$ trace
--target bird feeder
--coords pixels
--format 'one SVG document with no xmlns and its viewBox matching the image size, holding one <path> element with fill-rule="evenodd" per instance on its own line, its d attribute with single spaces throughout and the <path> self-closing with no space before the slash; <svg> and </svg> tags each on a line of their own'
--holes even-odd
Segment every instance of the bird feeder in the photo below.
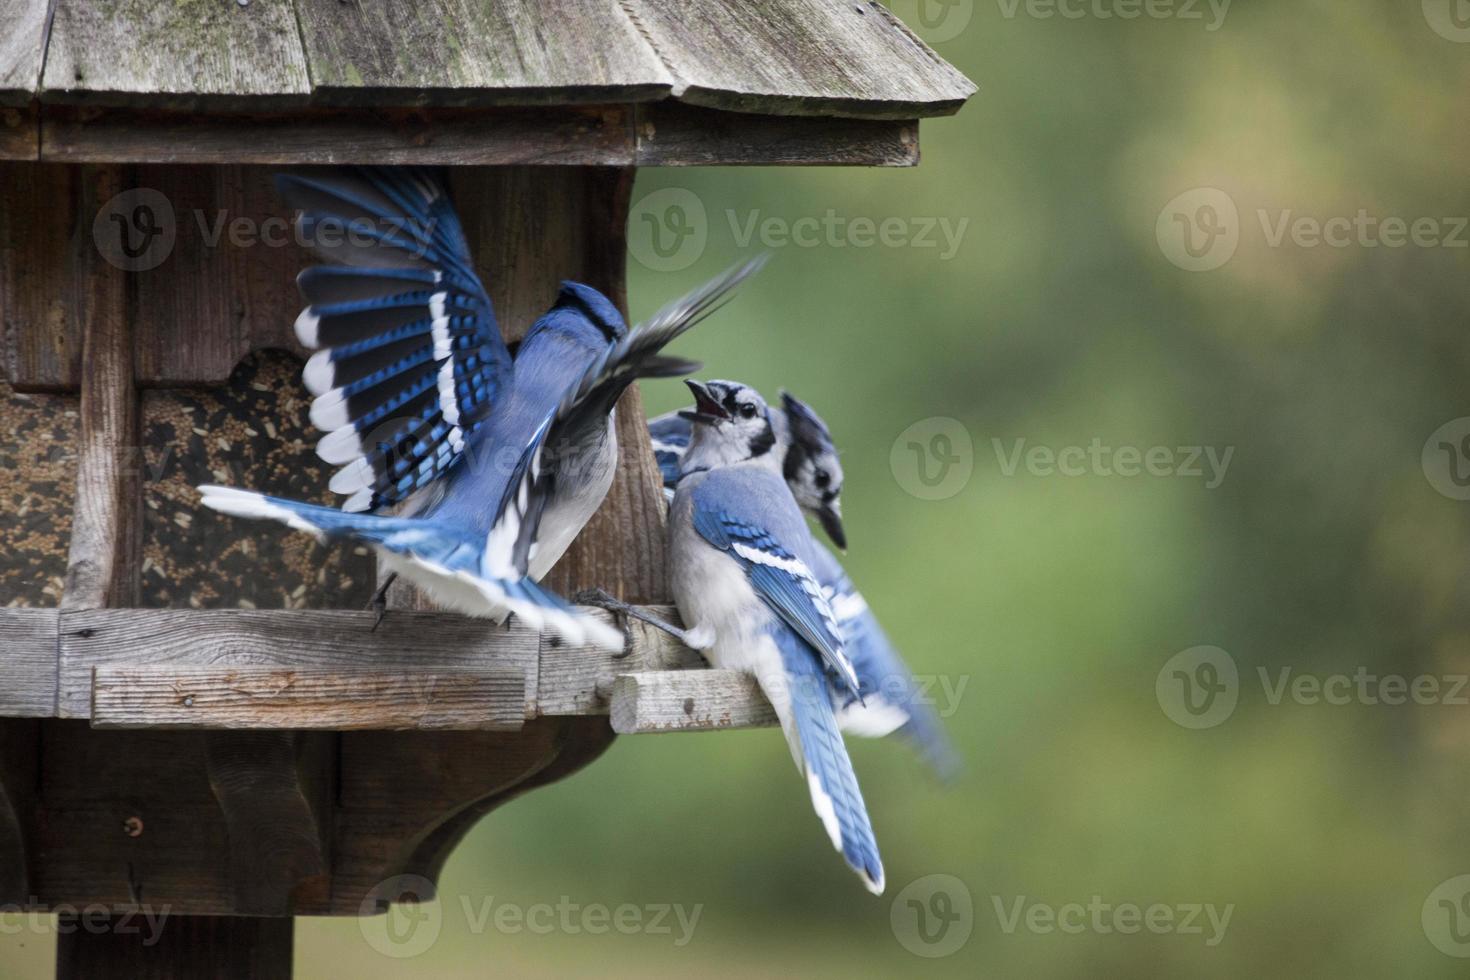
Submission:
<svg viewBox="0 0 1470 980">
<path fill-rule="evenodd" d="M 0 908 L 50 910 L 168 908 L 162 942 L 146 946 L 135 929 L 75 929 L 58 937 L 60 976 L 288 976 L 294 915 L 356 916 L 432 895 L 395 892 L 402 875 L 433 882 L 455 844 L 488 811 L 591 762 L 621 733 L 767 725 L 773 715 L 750 681 L 713 670 L 660 633 L 630 622 L 625 656 L 560 645 L 550 636 L 434 612 L 404 595 L 376 632 L 364 604 L 376 585 L 372 558 L 200 511 L 192 485 L 217 481 L 328 503 L 300 381 L 293 276 L 309 262 L 268 179 L 280 167 L 351 163 L 445 165 L 478 267 L 506 330 L 524 330 L 567 277 L 595 285 L 624 307 L 625 228 L 635 167 L 738 164 L 915 165 L 919 117 L 954 113 L 974 87 L 877 2 L 674 0 L 446 5 L 385 2 L 0 0 L 0 487 Z M 666 604 L 664 506 L 636 387 L 619 404 L 620 469 L 604 506 L 548 580 L 563 595 L 596 585 L 637 604 Z"/>
</svg>

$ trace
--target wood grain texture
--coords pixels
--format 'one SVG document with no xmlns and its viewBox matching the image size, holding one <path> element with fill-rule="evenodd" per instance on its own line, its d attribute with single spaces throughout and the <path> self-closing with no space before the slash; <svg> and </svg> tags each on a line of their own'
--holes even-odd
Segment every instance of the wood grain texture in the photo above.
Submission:
<svg viewBox="0 0 1470 980">
<path fill-rule="evenodd" d="M 522 671 L 507 669 L 385 671 L 357 669 L 180 666 L 166 669 L 147 667 L 108 667 L 96 668 L 90 717 L 94 728 L 152 728 L 323 730 L 327 731 L 476 730 L 515 731 L 524 725 L 526 678 Z"/>
<path fill-rule="evenodd" d="M 313 763 L 324 759 L 301 750 L 321 744 L 319 739 L 308 742 L 292 732 L 246 732 L 214 731 L 205 734 L 206 769 L 227 828 L 230 873 L 237 913 L 264 915 L 289 915 L 294 905 L 310 896 L 322 901 L 329 891 L 328 841 L 322 816 L 331 804 L 327 773 L 313 772 Z"/>
<path fill-rule="evenodd" d="M 0 904 L 17 905 L 28 903 L 35 890 L 31 874 L 34 859 L 32 848 L 32 828 L 39 779 L 38 774 L 38 721 L 0 718 Z"/>
<path fill-rule="evenodd" d="M 312 165 L 316 164 L 613 166 L 796 165 L 913 166 L 918 162 L 917 121 L 775 116 L 721 111 L 668 101 L 627 106 L 527 109 L 508 108 L 309 112 L 231 117 L 152 112 L 48 109 L 40 125 L 39 146 L 20 153 L 52 162 L 94 162 Z"/>
<path fill-rule="evenodd" d="M 738 112 L 899 119 L 954 113 L 975 90 L 974 85 L 915 36 L 877 0 L 700 0 L 622 0 L 622 4 L 678 81 L 673 94 L 683 102 Z"/>
<path fill-rule="evenodd" d="M 215 980 L 280 980 L 291 976 L 293 949 L 293 920 L 249 917 L 168 915 L 156 940 L 148 922 L 138 913 L 123 913 L 113 917 L 106 929 L 81 928 L 82 923 L 68 922 L 57 938 L 57 980 L 172 980 L 185 977 Z"/>
<path fill-rule="evenodd" d="M 573 107 L 406 110 L 313 110 L 275 114 L 255 113 L 237 116 L 118 110 L 71 110 L 48 106 L 40 124 L 40 158 L 56 162 L 118 161 L 129 162 L 239 164 L 515 165 L 625 165 L 633 162 L 634 147 L 628 107 L 605 106 Z"/>
<path fill-rule="evenodd" d="M 97 195 L 87 189 L 96 171 L 82 167 L 53 167 L 31 162 L 0 162 L 0 187 L 5 188 L 4 205 L 0 207 L 0 329 L 3 335 L 3 372 L 19 391 L 74 389 L 79 385 L 86 308 L 82 291 L 90 266 L 100 258 L 90 236 Z"/>
<path fill-rule="evenodd" d="M 620 734 L 636 734 L 699 731 L 770 726 L 778 723 L 777 716 L 752 676 L 732 670 L 646 672 L 620 675 L 613 686 L 611 701 L 612 728 Z"/>
<path fill-rule="evenodd" d="M 374 613 L 358 611 L 271 610 L 113 610 L 64 616 L 61 622 L 59 716 L 84 719 L 90 713 L 93 670 L 145 666 L 161 670 L 185 667 L 229 667 L 308 668 L 326 671 L 372 670 L 429 674 L 441 670 L 449 674 L 490 668 L 523 676 L 522 717 L 529 717 L 536 690 L 540 634 L 522 627 L 500 628 L 486 621 L 454 616 L 391 612 L 373 632 Z"/>
<path fill-rule="evenodd" d="M 637 161 L 640 166 L 771 165 L 812 165 L 906 167 L 918 165 L 918 120 L 821 119 L 727 112 L 668 101 L 636 106 Z"/>
<path fill-rule="evenodd" d="M 0 104 L 0 160 L 35 160 L 39 158 L 40 138 L 40 124 L 39 113 L 34 105 L 23 107 L 6 107 Z"/>
<path fill-rule="evenodd" d="M 169 208 L 158 220 L 173 225 L 173 243 L 161 265 L 134 273 L 130 309 L 136 322 L 136 376 L 149 386 L 173 387 L 225 381 L 246 354 L 266 348 L 282 348 L 303 357 L 310 354 L 297 343 L 292 326 L 302 304 L 294 285 L 295 274 L 310 261 L 304 248 L 295 243 L 290 214 L 272 185 L 273 170 L 264 167 L 143 165 L 132 169 L 130 187 L 156 191 Z"/>
<path fill-rule="evenodd" d="M 541 656 L 537 709 L 540 715 L 608 715 L 614 683 L 619 675 L 635 672 L 703 669 L 707 665 L 700 655 L 679 643 L 665 632 L 635 619 L 622 624 L 632 639 L 631 650 L 622 655 L 591 647 L 552 646 L 544 641 Z M 673 606 L 647 606 L 646 612 L 677 626 L 681 621 Z"/>
<path fill-rule="evenodd" d="M 45 47 L 45 29 L 50 0 L 0 0 L 0 24 L 5 26 L 0 33 L 0 106 L 25 105 L 35 97 L 39 85 Z"/>
<path fill-rule="evenodd" d="M 82 380 L 76 499 L 66 577 L 60 605 L 63 610 L 94 609 L 109 605 L 136 605 L 141 520 L 139 478 L 133 455 L 137 446 L 138 403 L 134 380 L 134 340 L 128 313 L 126 272 L 101 258 L 75 264 L 72 272 L 88 276 L 71 297 L 82 304 L 85 370 Z M 84 215 L 121 191 L 128 178 L 119 167 L 97 167 L 83 187 Z"/>
<path fill-rule="evenodd" d="M 55 714 L 55 674 L 58 613 L 52 609 L 0 608 L 0 662 L 3 666 L 3 680 L 0 684 L 0 717 L 46 717 Z"/>
<path fill-rule="evenodd" d="M 55 14 L 46 55 L 41 94 L 42 102 L 222 109 L 247 107 L 265 109 L 305 103 L 311 91 L 292 0 L 253 0 L 247 5 L 202 0 L 162 3 L 147 0 L 55 0 Z"/>
<path fill-rule="evenodd" d="M 595 0 L 503 0 L 492 4 L 469 0 L 422 0 L 413 4 L 388 0 L 359 0 L 353 4 L 304 2 L 297 4 L 317 104 L 419 105 L 506 104 L 568 104 L 660 98 L 669 92 L 675 80 L 617 4 Z"/>
</svg>

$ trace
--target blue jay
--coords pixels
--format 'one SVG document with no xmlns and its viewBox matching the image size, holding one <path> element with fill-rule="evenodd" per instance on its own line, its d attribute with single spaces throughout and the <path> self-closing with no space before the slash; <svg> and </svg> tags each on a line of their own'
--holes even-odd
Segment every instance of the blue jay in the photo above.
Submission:
<svg viewBox="0 0 1470 980">
<path fill-rule="evenodd" d="M 845 550 L 847 545 L 842 519 L 840 497 L 843 480 L 843 470 L 825 422 L 803 402 L 783 390 L 781 411 L 771 411 L 771 420 L 784 476 L 799 505 L 817 519 L 838 548 Z M 677 411 L 650 420 L 649 430 L 660 471 L 670 498 L 677 482 L 680 463 L 690 441 L 693 425 Z"/>
<path fill-rule="evenodd" d="M 611 484 L 617 456 L 613 405 L 636 378 L 687 375 L 697 364 L 659 354 L 662 347 L 708 315 L 759 263 L 729 271 L 629 332 L 616 306 L 590 286 L 564 281 L 550 310 L 531 326 L 513 359 L 499 332 L 488 295 L 476 275 L 460 223 L 441 183 L 427 171 L 372 168 L 324 176 L 282 176 L 277 184 L 299 214 L 302 235 L 330 264 L 308 268 L 297 280 L 307 304 L 295 326 L 302 344 L 319 350 L 304 367 L 304 382 L 315 395 L 310 418 L 326 434 L 316 448 L 323 461 L 341 465 L 329 488 L 348 497 L 341 511 L 226 487 L 200 486 L 205 506 L 236 516 L 274 520 L 321 538 L 346 538 L 371 545 L 384 563 L 451 609 L 504 622 L 510 614 L 576 642 L 623 649 L 621 634 L 536 585 L 591 517 Z M 398 507 L 393 517 L 373 512 Z"/>
<path fill-rule="evenodd" d="M 671 586 L 686 630 L 669 629 L 717 667 L 752 673 L 776 711 L 799 770 L 805 777 L 814 808 L 833 843 L 874 894 L 883 892 L 884 872 L 865 805 L 838 726 L 837 705 L 859 696 L 860 683 L 829 601 L 812 571 L 814 541 L 783 476 L 775 429 L 765 402 L 756 391 L 734 382 L 688 383 L 696 405 L 681 415 L 693 424 L 670 514 Z"/>
<path fill-rule="evenodd" d="M 943 778 L 952 777 L 959 767 L 958 758 L 931 704 L 919 695 L 917 682 L 836 557 L 818 541 L 812 540 L 811 567 L 836 617 L 848 655 L 858 679 L 861 698 L 849 697 L 839 706 L 839 721 L 844 731 L 866 737 L 881 737 L 896 730 L 913 742 L 929 765 Z M 781 410 L 771 410 L 770 417 L 782 473 L 793 496 L 803 510 L 817 518 L 839 548 L 847 547 L 841 521 L 840 497 L 844 474 L 828 426 L 806 403 L 783 391 Z M 685 413 L 672 412 L 648 423 L 667 494 L 672 498 L 679 479 L 679 471 L 695 427 Z"/>
</svg>

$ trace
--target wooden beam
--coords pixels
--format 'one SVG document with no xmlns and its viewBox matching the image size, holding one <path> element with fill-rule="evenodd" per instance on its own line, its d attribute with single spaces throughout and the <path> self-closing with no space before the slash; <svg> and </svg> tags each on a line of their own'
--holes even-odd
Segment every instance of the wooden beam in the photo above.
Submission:
<svg viewBox="0 0 1470 980">
<path fill-rule="evenodd" d="M 635 734 L 718 730 L 770 726 L 778 723 L 775 713 L 751 676 L 733 671 L 708 670 L 631 673 L 617 677 L 612 691 L 611 714 L 613 729 L 620 734 Z"/>
<path fill-rule="evenodd" d="M 15 719 L 0 719 L 0 905 L 28 906 L 34 895 L 32 840 L 39 775 L 38 722 Z"/>
<path fill-rule="evenodd" d="M 333 672 L 375 671 L 413 675 L 456 674 L 483 669 L 512 673 L 522 679 L 521 717 L 530 717 L 538 685 L 540 633 L 518 626 L 506 630 L 486 620 L 398 611 L 390 612 L 374 631 L 375 614 L 363 611 L 277 610 L 168 610 L 111 610 L 62 615 L 61 625 L 58 714 L 62 717 L 91 717 L 93 670 L 150 668 L 161 676 L 182 668 L 260 668 Z M 121 694 L 108 693 L 105 703 L 112 706 Z"/>
<path fill-rule="evenodd" d="M 235 910 L 242 914 L 287 915 L 310 895 L 324 901 L 329 891 L 328 838 L 322 816 L 331 803 L 325 778 L 314 778 L 310 765 L 298 751 L 300 736 L 289 732 L 235 732 L 217 731 L 205 735 L 207 774 L 226 823 L 230 855 L 230 877 L 235 893 Z"/>
<path fill-rule="evenodd" d="M 126 913 L 113 917 L 98 930 L 94 921 L 69 921 L 57 939 L 57 980 L 108 980 L 112 978 L 150 978 L 207 977 L 213 980 L 277 980 L 291 976 L 293 945 L 293 922 L 290 918 L 218 917 L 170 914 L 162 916 L 160 933 L 153 933 L 160 911 L 156 906 L 149 908 L 155 918 L 151 921 L 139 913 Z"/>
<path fill-rule="evenodd" d="M 39 123 L 39 149 L 27 156 L 50 162 L 97 162 L 303 165 L 308 164 L 365 164 L 478 166 L 795 165 L 911 166 L 918 162 L 917 121 L 775 116 L 730 112 L 666 102 L 656 103 L 538 108 L 494 107 L 466 109 L 307 110 L 229 115 L 44 106 Z"/>
<path fill-rule="evenodd" d="M 136 562 L 139 549 L 141 493 L 133 454 L 137 446 L 138 405 L 133 372 L 133 337 L 128 315 L 126 271 L 102 259 L 92 240 L 91 217 L 128 184 L 121 167 L 107 166 L 85 170 L 73 248 L 85 251 L 67 270 L 81 281 L 70 295 L 81 303 L 84 340 L 77 485 L 69 558 L 60 609 L 77 610 L 136 604 Z"/>
<path fill-rule="evenodd" d="M 97 667 L 92 694 L 91 719 L 94 728 L 270 729 L 344 731 L 371 730 L 519 730 L 525 722 L 527 681 L 523 669 L 436 670 L 349 670 L 303 667 L 141 667 Z"/>
<path fill-rule="evenodd" d="M 0 717 L 49 717 L 55 713 L 58 612 L 51 609 L 0 608 L 0 698 Z"/>
</svg>

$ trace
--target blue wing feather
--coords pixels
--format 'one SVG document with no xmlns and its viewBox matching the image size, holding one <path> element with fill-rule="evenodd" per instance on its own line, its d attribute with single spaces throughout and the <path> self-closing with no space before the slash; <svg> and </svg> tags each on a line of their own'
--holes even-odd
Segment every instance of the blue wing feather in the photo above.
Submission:
<svg viewBox="0 0 1470 980">
<path fill-rule="evenodd" d="M 281 193 L 301 211 L 300 224 L 310 248 L 335 264 L 305 270 L 297 281 L 308 304 L 297 322 L 298 338 L 307 346 L 321 349 L 306 366 L 306 382 L 315 395 L 312 420 L 327 433 L 317 448 L 327 462 L 346 464 L 332 480 L 333 490 L 350 495 L 343 509 L 369 511 L 400 503 L 459 464 L 497 396 L 508 384 L 514 366 L 498 329 L 489 297 L 475 274 L 460 222 L 441 182 L 432 172 L 408 168 L 360 168 L 321 175 L 277 177 Z"/>
<path fill-rule="evenodd" d="M 845 652 L 840 631 L 830 606 L 811 570 L 763 528 L 725 513 L 702 508 L 696 503 L 693 515 L 694 528 L 707 542 L 725 552 L 739 562 L 756 593 L 825 663 L 841 687 L 861 699 L 858 679 Z"/>
</svg>

